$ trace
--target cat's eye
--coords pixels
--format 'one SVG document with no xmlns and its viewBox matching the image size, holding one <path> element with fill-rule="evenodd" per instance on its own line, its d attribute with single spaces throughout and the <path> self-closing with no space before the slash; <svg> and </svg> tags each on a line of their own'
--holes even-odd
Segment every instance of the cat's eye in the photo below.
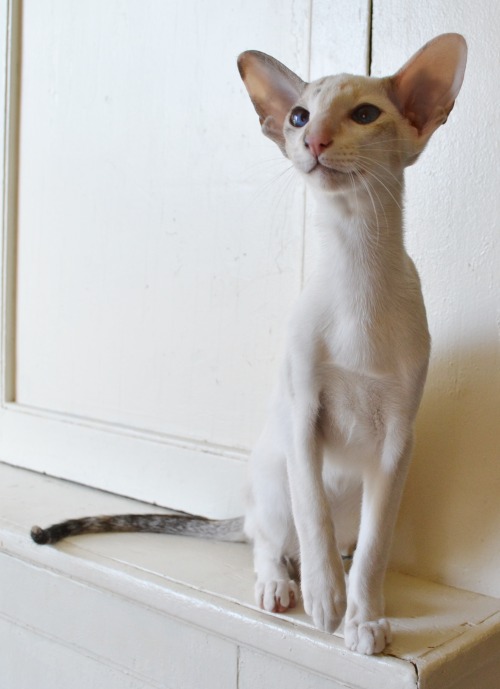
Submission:
<svg viewBox="0 0 500 689">
<path fill-rule="evenodd" d="M 382 112 L 378 107 L 370 104 L 363 104 L 356 108 L 351 114 L 351 119 L 355 122 L 363 125 L 370 124 L 374 122 L 378 119 Z"/>
<path fill-rule="evenodd" d="M 291 125 L 299 128 L 305 126 L 309 120 L 310 113 L 304 108 L 300 106 L 296 106 L 291 111 L 289 120 Z"/>
</svg>

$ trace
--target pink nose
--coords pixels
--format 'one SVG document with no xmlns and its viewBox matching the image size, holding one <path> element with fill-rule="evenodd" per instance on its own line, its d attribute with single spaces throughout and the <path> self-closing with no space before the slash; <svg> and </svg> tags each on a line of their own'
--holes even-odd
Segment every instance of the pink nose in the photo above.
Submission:
<svg viewBox="0 0 500 689">
<path fill-rule="evenodd" d="M 317 134 L 311 134 L 307 135 L 304 141 L 305 145 L 317 159 L 332 142 L 331 137 L 327 134 L 321 132 Z"/>
</svg>

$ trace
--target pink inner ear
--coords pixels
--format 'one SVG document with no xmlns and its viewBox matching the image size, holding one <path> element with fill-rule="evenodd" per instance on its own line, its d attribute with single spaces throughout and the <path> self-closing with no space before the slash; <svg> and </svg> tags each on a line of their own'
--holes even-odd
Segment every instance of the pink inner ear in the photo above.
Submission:
<svg viewBox="0 0 500 689">
<path fill-rule="evenodd" d="M 273 79 L 271 75 L 261 73 L 258 75 L 249 75 L 246 82 L 247 87 L 255 103 L 259 105 L 261 121 L 267 117 L 271 117 L 283 127 L 283 122 L 286 115 L 298 98 L 298 94 L 297 90 L 293 89 L 288 82 L 278 79 Z"/>
<path fill-rule="evenodd" d="M 466 62 L 467 50 L 465 39 L 457 34 L 445 34 L 428 43 L 393 77 L 392 82 L 395 99 L 403 114 L 421 133 L 425 131 L 431 132 L 445 121 L 453 106 L 462 84 Z"/>
<path fill-rule="evenodd" d="M 247 51 L 240 56 L 238 63 L 240 73 L 259 117 L 260 122 L 264 125 L 264 133 L 279 144 L 285 144 L 282 131 L 285 117 L 290 109 L 298 99 L 305 85 L 300 78 L 280 62 L 265 54 L 257 51 Z"/>
</svg>

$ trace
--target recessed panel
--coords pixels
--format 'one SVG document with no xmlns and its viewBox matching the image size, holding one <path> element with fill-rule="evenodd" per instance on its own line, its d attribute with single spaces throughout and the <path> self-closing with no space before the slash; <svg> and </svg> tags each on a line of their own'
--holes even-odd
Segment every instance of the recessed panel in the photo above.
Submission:
<svg viewBox="0 0 500 689">
<path fill-rule="evenodd" d="M 287 314 L 301 286 L 304 190 L 278 149 L 260 134 L 259 123 L 236 70 L 236 54 L 250 46 L 274 53 L 304 75 L 308 64 L 308 2 L 264 2 L 72 2 L 40 0 L 23 3 L 18 246 L 16 401 L 22 404 L 222 445 L 250 448 L 259 429 L 276 373 Z"/>
</svg>

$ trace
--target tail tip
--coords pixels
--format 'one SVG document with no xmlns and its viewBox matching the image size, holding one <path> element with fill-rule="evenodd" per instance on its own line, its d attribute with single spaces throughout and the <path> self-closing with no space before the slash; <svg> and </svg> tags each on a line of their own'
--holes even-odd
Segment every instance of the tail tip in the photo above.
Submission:
<svg viewBox="0 0 500 689">
<path fill-rule="evenodd" d="M 49 541 L 49 539 L 47 531 L 38 526 L 33 526 L 31 530 L 31 537 L 34 542 L 40 545 L 47 544 Z"/>
</svg>

